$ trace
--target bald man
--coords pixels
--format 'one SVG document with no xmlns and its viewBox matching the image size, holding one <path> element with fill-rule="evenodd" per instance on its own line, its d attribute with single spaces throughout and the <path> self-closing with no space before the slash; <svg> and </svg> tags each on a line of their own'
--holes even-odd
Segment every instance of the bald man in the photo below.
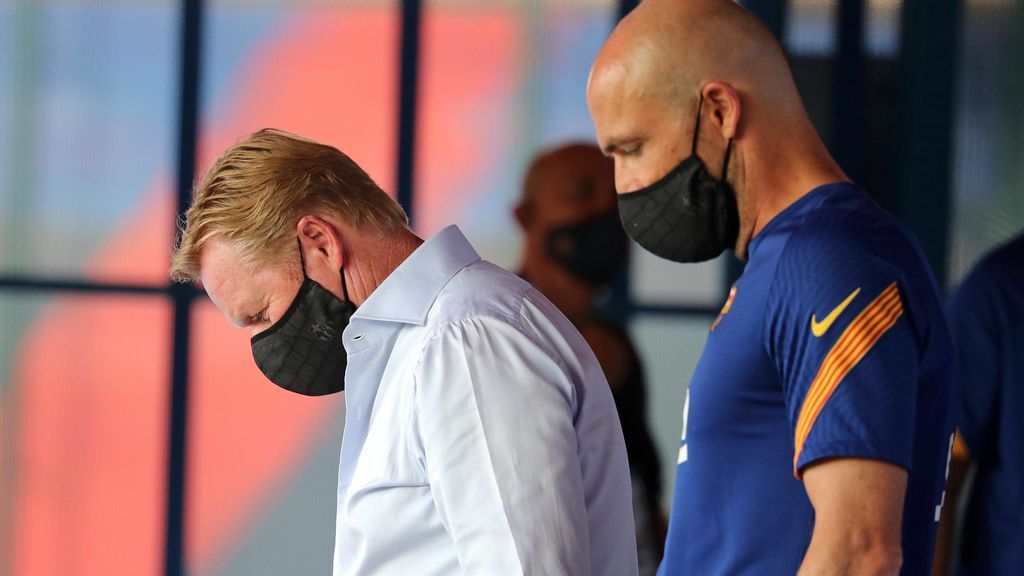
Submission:
<svg viewBox="0 0 1024 576">
<path fill-rule="evenodd" d="M 628 234 L 650 252 L 681 263 L 707 260 L 730 248 L 747 263 L 711 331 L 688 390 L 666 553 L 660 574 L 928 574 L 953 431 L 950 370 L 951 340 L 941 310 L 936 283 L 913 236 L 852 184 L 830 157 L 806 116 L 781 47 L 754 16 L 728 0 L 646 0 L 619 24 L 599 54 L 591 72 L 587 97 L 601 146 L 614 160 L 620 214 Z"/>
</svg>

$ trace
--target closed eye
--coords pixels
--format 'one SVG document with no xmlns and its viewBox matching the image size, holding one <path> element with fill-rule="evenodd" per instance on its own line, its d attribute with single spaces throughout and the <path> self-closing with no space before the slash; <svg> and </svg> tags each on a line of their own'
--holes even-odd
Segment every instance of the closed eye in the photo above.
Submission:
<svg viewBox="0 0 1024 576">
<path fill-rule="evenodd" d="M 270 321 L 267 313 L 267 309 L 263 309 L 255 315 L 249 316 L 246 320 L 246 325 L 254 325 L 258 324 L 267 323 Z"/>
<path fill-rule="evenodd" d="M 638 141 L 632 141 L 626 142 L 612 144 L 606 147 L 605 154 L 612 157 L 616 156 L 625 157 L 637 156 L 641 152 L 643 144 Z"/>
<path fill-rule="evenodd" d="M 632 145 L 626 146 L 621 149 L 621 155 L 626 156 L 634 156 L 639 154 L 642 149 L 642 145 L 638 143 Z"/>
</svg>

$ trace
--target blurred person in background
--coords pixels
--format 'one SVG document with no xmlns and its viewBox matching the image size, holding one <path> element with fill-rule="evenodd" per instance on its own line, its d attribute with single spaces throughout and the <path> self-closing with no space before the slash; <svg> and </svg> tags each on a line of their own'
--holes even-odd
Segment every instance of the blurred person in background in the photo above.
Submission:
<svg viewBox="0 0 1024 576">
<path fill-rule="evenodd" d="M 609 383 L 623 429 L 633 484 L 633 504 L 641 574 L 653 574 L 660 563 L 667 522 L 660 503 L 661 485 L 660 461 L 647 425 L 645 379 L 640 359 L 626 330 L 597 308 L 599 298 L 608 294 L 611 282 L 626 269 L 628 240 L 622 228 L 617 209 L 613 163 L 593 144 L 574 143 L 544 152 L 534 159 L 526 172 L 521 199 L 515 210 L 515 216 L 524 234 L 523 258 L 519 272 L 563 312 L 582 334 L 597 357 Z"/>
<path fill-rule="evenodd" d="M 999 576 L 1018 575 L 1024 572 L 1024 408 L 1024 237 L 1023 233 L 984 257 L 966 277 L 949 301 L 948 315 L 956 346 L 956 363 L 960 394 L 958 408 L 958 433 L 950 468 L 944 517 L 941 523 L 934 574 L 938 576 Z M 957 539 L 954 532 L 957 525 L 962 526 Z"/>
<path fill-rule="evenodd" d="M 249 136 L 220 157 L 197 185 L 172 265 L 174 279 L 200 282 L 216 306 L 237 326 L 250 332 L 254 360 L 270 381 L 292 392 L 315 396 L 345 391 L 347 415 L 340 459 L 334 575 L 568 574 L 620 576 L 638 573 L 630 482 L 623 437 L 609 388 L 596 358 L 573 325 L 529 283 L 481 259 L 456 227 L 448 227 L 425 242 L 409 230 L 405 213 L 350 157 L 331 147 L 279 131 L 265 130 Z"/>
<path fill-rule="evenodd" d="M 676 262 L 706 261 L 730 249 L 747 262 L 712 329 L 687 390 L 673 504 L 661 574 L 922 575 L 930 571 L 953 428 L 951 342 L 934 278 L 914 237 L 849 180 L 828 153 L 807 116 L 780 44 L 756 17 L 730 0 L 646 0 L 619 23 L 595 60 L 588 87 L 588 101 L 602 149 L 614 159 L 619 208 L 627 233 L 650 252 Z"/>
</svg>

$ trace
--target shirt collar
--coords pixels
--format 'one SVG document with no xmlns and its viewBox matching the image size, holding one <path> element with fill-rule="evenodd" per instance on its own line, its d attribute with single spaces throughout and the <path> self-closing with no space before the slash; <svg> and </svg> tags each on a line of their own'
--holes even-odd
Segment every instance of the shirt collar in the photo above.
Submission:
<svg viewBox="0 0 1024 576">
<path fill-rule="evenodd" d="M 855 185 L 849 182 L 844 181 L 821 185 L 811 190 L 792 203 L 771 219 L 756 236 L 751 239 L 748 245 L 748 261 L 752 258 L 764 240 L 785 224 L 799 218 L 804 214 L 816 208 L 835 195 L 850 191 L 860 191 Z"/>
<path fill-rule="evenodd" d="M 452 225 L 440 231 L 420 246 L 379 285 L 356 311 L 353 317 L 383 321 L 424 325 L 429 311 L 439 293 L 453 276 L 468 265 L 477 261 L 481 258 L 456 225 Z"/>
</svg>

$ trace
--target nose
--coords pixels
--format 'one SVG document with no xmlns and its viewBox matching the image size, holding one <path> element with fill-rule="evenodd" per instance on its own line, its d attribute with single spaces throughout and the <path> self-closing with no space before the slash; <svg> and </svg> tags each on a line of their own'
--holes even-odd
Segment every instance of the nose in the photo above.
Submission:
<svg viewBox="0 0 1024 576">
<path fill-rule="evenodd" d="M 626 194 L 634 192 L 643 188 L 645 184 L 640 179 L 630 175 L 628 175 L 621 178 L 617 178 L 616 183 L 616 189 L 619 194 Z"/>
<path fill-rule="evenodd" d="M 634 166 L 631 166 L 616 156 L 614 171 L 616 192 L 619 194 L 627 194 L 638 190 L 644 187 L 644 183 Z"/>
</svg>

